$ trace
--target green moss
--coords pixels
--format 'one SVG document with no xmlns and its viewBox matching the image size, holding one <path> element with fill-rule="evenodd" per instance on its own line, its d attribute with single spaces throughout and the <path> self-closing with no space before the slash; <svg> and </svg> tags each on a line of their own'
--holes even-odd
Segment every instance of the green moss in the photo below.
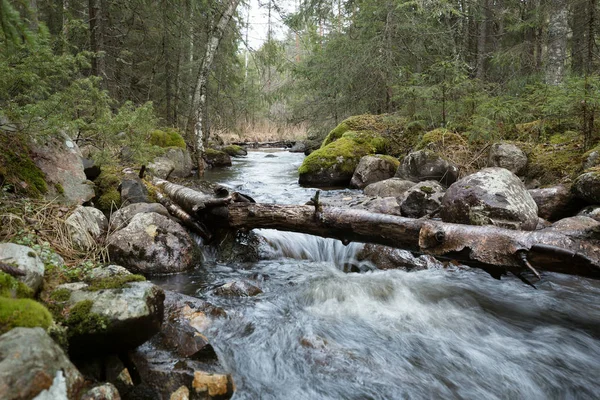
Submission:
<svg viewBox="0 0 600 400">
<path fill-rule="evenodd" d="M 375 153 L 377 149 L 369 141 L 365 140 L 360 143 L 349 137 L 343 137 L 324 147 L 315 151 L 305 158 L 303 163 L 298 170 L 301 175 L 311 173 L 316 173 L 328 168 L 333 167 L 342 172 L 352 174 L 361 158 L 366 155 Z"/>
<path fill-rule="evenodd" d="M 206 148 L 205 151 L 205 156 L 209 157 L 209 158 L 221 156 L 225 154 L 223 151 L 218 150 L 211 148 Z"/>
<path fill-rule="evenodd" d="M 17 191 L 33 197 L 38 197 L 47 192 L 47 186 L 44 173 L 35 165 L 31 158 L 29 148 L 27 144 L 29 139 L 20 134 L 10 135 L 0 135 L 0 174 L 3 178 L 4 183 L 11 184 Z"/>
<path fill-rule="evenodd" d="M 582 144 L 580 140 L 560 145 L 546 144 L 539 144 L 531 147 L 528 156 L 528 170 L 527 177 L 530 179 L 538 179 L 543 186 L 557 183 L 565 178 L 570 179 L 575 177 L 582 169 Z"/>
<path fill-rule="evenodd" d="M 567 131 L 565 132 L 552 135 L 549 139 L 549 143 L 554 145 L 567 144 L 573 141 L 578 141 L 581 135 L 577 132 L 571 131 Z"/>
<path fill-rule="evenodd" d="M 51 293 L 50 298 L 52 301 L 57 302 L 65 302 L 69 300 L 71 296 L 71 291 L 67 289 L 63 288 L 55 290 Z"/>
<path fill-rule="evenodd" d="M 386 141 L 385 154 L 397 156 L 407 153 L 414 145 L 418 137 L 422 132 L 420 124 L 413 124 L 409 126 L 406 119 L 393 115 L 388 114 L 376 115 L 365 114 L 349 117 L 341 123 L 328 134 L 321 146 L 321 149 L 345 136 L 350 132 L 361 132 L 366 131 L 374 133 Z"/>
<path fill-rule="evenodd" d="M 64 190 L 63 186 L 60 183 L 56 183 L 54 186 L 58 194 L 64 194 Z"/>
<path fill-rule="evenodd" d="M 231 156 L 235 156 L 246 153 L 246 151 L 243 147 L 236 145 L 229 145 L 222 148 L 222 151 L 230 155 Z"/>
<path fill-rule="evenodd" d="M 52 323 L 52 317 L 50 313 L 42 304 L 30 299 L 15 299 L 0 297 L 0 335 L 16 327 L 40 327 L 47 329 Z"/>
<path fill-rule="evenodd" d="M 12 276 L 0 271 L 0 297 L 15 298 L 29 298 L 33 297 L 33 291 L 26 285 Z"/>
<path fill-rule="evenodd" d="M 439 128 L 428 132 L 423 136 L 419 143 L 415 146 L 415 150 L 420 150 L 426 148 L 432 148 L 436 150 L 440 150 L 445 148 L 459 146 L 463 146 L 468 147 L 468 141 L 459 134 L 450 131 L 442 128 Z"/>
<path fill-rule="evenodd" d="M 377 154 L 375 155 L 378 159 L 379 158 L 393 164 L 396 168 L 398 168 L 400 164 L 400 161 L 396 158 L 391 156 L 385 155 Z"/>
<path fill-rule="evenodd" d="M 350 129 L 347 123 L 345 121 L 341 123 L 337 126 L 337 127 L 330 131 L 329 133 L 324 140 L 321 146 L 322 148 L 342 137 L 342 135 Z"/>
<path fill-rule="evenodd" d="M 120 207 L 121 203 L 121 197 L 119 192 L 116 188 L 112 188 L 104 193 L 97 199 L 96 204 L 99 209 L 106 212 L 114 211 Z"/>
<path fill-rule="evenodd" d="M 109 289 L 123 288 L 127 283 L 132 282 L 144 281 L 146 280 L 144 276 L 135 274 L 125 274 L 123 275 L 117 275 L 98 280 L 93 281 L 87 289 L 87 290 L 94 291 Z"/>
<path fill-rule="evenodd" d="M 149 144 L 163 148 L 174 147 L 186 149 L 186 145 L 184 140 L 180 133 L 175 129 L 171 128 L 167 128 L 163 130 L 155 130 L 151 132 L 149 140 Z"/>
<path fill-rule="evenodd" d="M 107 318 L 101 315 L 91 312 L 93 301 L 89 300 L 84 300 L 76 304 L 68 311 L 68 315 L 65 320 L 65 324 L 69 329 L 69 336 L 94 333 L 105 331 L 108 325 L 108 321 Z"/>
<path fill-rule="evenodd" d="M 434 191 L 432 187 L 426 186 L 420 186 L 419 189 L 423 192 L 430 195 L 434 193 Z"/>
</svg>

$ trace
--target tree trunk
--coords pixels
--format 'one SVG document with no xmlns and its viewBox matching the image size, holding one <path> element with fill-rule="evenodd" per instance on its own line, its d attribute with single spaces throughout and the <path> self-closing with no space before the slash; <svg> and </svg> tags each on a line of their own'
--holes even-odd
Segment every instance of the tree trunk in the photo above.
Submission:
<svg viewBox="0 0 600 400">
<path fill-rule="evenodd" d="M 227 8 L 221 16 L 207 42 L 205 54 L 198 72 L 195 87 L 194 103 L 192 107 L 194 127 L 194 135 L 199 176 L 203 176 L 204 172 L 204 146 L 205 134 L 203 122 L 204 122 L 204 115 L 206 104 L 206 93 L 209 73 L 222 36 L 225 29 L 241 0 L 229 0 L 227 4 Z"/>
<path fill-rule="evenodd" d="M 545 80 L 548 85 L 557 85 L 563 82 L 565 74 L 565 65 L 567 45 L 568 21 L 568 15 L 567 6 L 565 0 L 550 0 L 551 8 L 548 28 L 547 49 L 547 59 L 545 71 Z"/>
<path fill-rule="evenodd" d="M 403 249 L 418 253 L 429 254 L 441 259 L 452 260 L 483 269 L 498 277 L 507 270 L 518 274 L 529 269 L 537 274 L 536 269 L 578 275 L 600 279 L 600 235 L 592 232 L 560 231 L 517 231 L 489 226 L 473 226 L 439 222 L 423 219 L 413 219 L 352 209 L 319 206 L 318 199 L 316 205 L 290 205 L 260 204 L 248 202 L 236 202 L 233 197 L 219 198 L 164 181 L 155 180 L 155 184 L 168 195 L 170 199 L 189 214 L 203 218 L 207 225 L 212 223 L 221 228 L 224 224 L 233 229 L 245 229 L 264 228 L 298 232 L 339 239 L 346 243 L 353 241 L 379 244 Z"/>
<path fill-rule="evenodd" d="M 101 7 L 101 0 L 88 0 L 89 12 L 90 45 L 93 54 L 91 62 L 92 74 L 103 78 L 103 86 L 106 87 L 106 78 L 105 55 L 100 53 L 104 51 L 104 38 L 102 25 L 103 21 L 102 14 L 104 11 Z"/>
<path fill-rule="evenodd" d="M 573 9 L 572 28 L 573 32 L 571 53 L 572 63 L 572 71 L 578 75 L 583 75 L 585 71 L 585 61 L 587 57 L 587 44 L 586 33 L 588 25 L 587 1 L 577 1 L 572 5 Z"/>
<path fill-rule="evenodd" d="M 490 0 L 482 0 L 481 20 L 479 25 L 479 29 L 477 43 L 477 53 L 476 76 L 477 79 L 484 80 L 485 76 L 485 67 L 487 56 L 487 46 L 488 26 L 488 22 L 490 10 Z"/>
</svg>

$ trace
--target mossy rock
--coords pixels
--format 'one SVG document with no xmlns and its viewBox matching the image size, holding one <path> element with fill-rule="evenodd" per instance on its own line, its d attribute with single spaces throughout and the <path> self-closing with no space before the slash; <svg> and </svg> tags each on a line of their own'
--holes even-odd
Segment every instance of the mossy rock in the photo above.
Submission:
<svg viewBox="0 0 600 400">
<path fill-rule="evenodd" d="M 553 119 L 549 119 L 547 120 L 537 120 L 525 123 L 516 124 L 515 127 L 516 134 L 519 139 L 528 141 L 534 139 L 540 140 L 541 139 L 546 139 L 556 134 L 561 134 L 570 130 L 574 129 L 578 126 L 574 121 Z"/>
<path fill-rule="evenodd" d="M 124 274 L 120 275 L 117 275 L 106 277 L 105 278 L 91 281 L 89 286 L 85 289 L 90 291 L 94 291 L 110 289 L 116 289 L 123 288 L 127 283 L 134 282 L 145 281 L 146 279 L 144 276 L 136 274 Z"/>
<path fill-rule="evenodd" d="M 229 145 L 222 148 L 222 151 L 233 157 L 238 157 L 247 155 L 247 151 L 242 147 L 238 145 Z"/>
<path fill-rule="evenodd" d="M 33 297 L 33 292 L 27 285 L 13 277 L 3 272 L 0 272 L 0 297 L 13 298 L 29 298 Z"/>
<path fill-rule="evenodd" d="M 104 212 L 114 211 L 121 206 L 121 196 L 118 188 L 122 180 L 122 174 L 117 167 L 105 167 L 95 181 L 96 185 L 95 189 L 96 193 L 95 202 L 98 208 Z"/>
<path fill-rule="evenodd" d="M 365 132 L 358 132 L 351 131 L 344 133 L 343 137 L 315 151 L 306 157 L 299 169 L 299 183 L 303 185 L 323 187 L 332 186 L 346 186 L 349 184 L 353 174 L 360 160 L 363 156 L 380 152 L 380 149 L 385 146 L 386 142 L 382 140 L 380 136 Z"/>
<path fill-rule="evenodd" d="M 164 148 L 175 147 L 184 149 L 186 148 L 186 144 L 182 136 L 176 129 L 171 128 L 167 128 L 162 130 L 155 130 L 151 132 L 149 140 L 149 144 Z"/>
<path fill-rule="evenodd" d="M 361 132 L 365 131 L 380 136 L 386 143 L 386 147 L 381 152 L 388 155 L 397 156 L 403 155 L 409 152 L 412 147 L 416 144 L 419 136 L 423 132 L 421 124 L 411 124 L 404 118 L 389 114 L 375 115 L 367 114 L 349 117 L 332 130 L 329 133 L 321 145 L 321 149 L 345 136 L 349 132 Z"/>
<path fill-rule="evenodd" d="M 29 147 L 27 145 L 28 139 L 18 134 L 11 135 L 5 134 L 0 134 L 0 175 L 3 185 L 10 184 L 16 192 L 25 194 L 32 197 L 39 197 L 47 192 L 48 188 L 45 179 L 45 174 L 35 164 L 31 158 Z"/>
<path fill-rule="evenodd" d="M 528 154 L 528 159 L 527 178 L 530 180 L 537 179 L 542 186 L 546 186 L 556 184 L 562 181 L 574 179 L 582 169 L 583 151 L 583 144 L 580 137 L 575 140 L 562 144 L 557 144 L 545 143 L 536 145 L 526 144 L 521 144 L 520 148 Z M 554 141 L 559 140 L 555 138 Z"/>
<path fill-rule="evenodd" d="M 232 164 L 231 159 L 229 155 L 223 151 L 218 150 L 211 148 L 206 148 L 204 154 L 204 159 L 210 166 L 214 167 L 231 166 Z"/>
<path fill-rule="evenodd" d="M 0 297 L 0 335 L 16 327 L 28 327 L 26 328 L 40 327 L 47 330 L 51 325 L 53 321 L 50 312 L 41 304 L 31 299 L 17 299 Z"/>
<path fill-rule="evenodd" d="M 425 133 L 419 142 L 415 147 L 415 150 L 419 150 L 427 148 L 436 151 L 442 151 L 447 148 L 464 147 L 468 148 L 469 144 L 466 138 L 459 134 L 443 128 L 439 128 Z"/>
<path fill-rule="evenodd" d="M 107 328 L 109 323 L 107 318 L 101 315 L 91 312 L 94 302 L 91 300 L 84 300 L 77 303 L 68 310 L 68 315 L 64 321 L 64 323 L 68 328 L 68 336 L 82 335 L 98 333 L 105 331 Z"/>
</svg>

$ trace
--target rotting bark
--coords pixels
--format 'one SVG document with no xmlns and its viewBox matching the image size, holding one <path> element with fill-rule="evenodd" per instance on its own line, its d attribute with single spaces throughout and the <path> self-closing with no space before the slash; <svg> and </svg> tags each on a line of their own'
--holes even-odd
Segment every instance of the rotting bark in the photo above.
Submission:
<svg viewBox="0 0 600 400">
<path fill-rule="evenodd" d="M 413 219 L 347 208 L 324 207 L 313 201 L 313 205 L 285 205 L 236 202 L 231 197 L 209 200 L 210 196 L 168 182 L 157 186 L 164 190 L 173 201 L 194 215 L 221 226 L 226 225 L 233 229 L 244 229 L 265 228 L 298 232 L 339 239 L 344 243 L 355 242 L 374 243 L 404 249 L 416 253 L 432 255 L 439 259 L 456 261 L 485 270 L 495 277 L 511 271 L 522 278 L 522 273 L 530 271 L 537 275 L 536 269 L 582 276 L 600 279 L 600 231 L 560 231 L 556 230 L 528 231 L 518 231 L 489 226 L 474 226 L 448 223 L 423 219 Z"/>
</svg>

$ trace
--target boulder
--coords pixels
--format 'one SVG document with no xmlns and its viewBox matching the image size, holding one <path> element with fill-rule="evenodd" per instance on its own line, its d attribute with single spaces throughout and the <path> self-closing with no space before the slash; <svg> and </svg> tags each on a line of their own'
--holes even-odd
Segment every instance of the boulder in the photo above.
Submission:
<svg viewBox="0 0 600 400">
<path fill-rule="evenodd" d="M 218 167 L 231 166 L 232 162 L 230 156 L 225 152 L 209 148 L 206 148 L 204 155 L 204 159 L 207 164 L 211 167 Z"/>
<path fill-rule="evenodd" d="M 88 207 L 78 206 L 69 217 L 65 221 L 71 240 L 76 247 L 82 250 L 89 250 L 95 247 L 97 243 L 103 241 L 103 236 L 108 228 L 108 223 L 106 218 L 100 210 L 92 207 Z"/>
<path fill-rule="evenodd" d="M 398 178 L 391 178 L 373 183 L 364 188 L 364 194 L 368 196 L 379 197 L 399 197 L 410 188 L 416 184 L 411 181 L 405 180 Z"/>
<path fill-rule="evenodd" d="M 398 159 L 388 156 L 377 155 L 373 156 L 369 155 L 361 158 L 358 165 L 355 170 L 350 183 L 350 187 L 361 189 L 372 183 L 377 182 L 394 177 L 394 175 L 399 165 Z"/>
<path fill-rule="evenodd" d="M 575 216 L 573 217 L 565 218 L 558 221 L 553 224 L 547 229 L 551 230 L 562 231 L 578 231 L 597 230 L 598 227 L 600 227 L 600 222 L 592 218 L 585 216 Z"/>
<path fill-rule="evenodd" d="M 302 141 L 297 141 L 288 151 L 292 153 L 305 153 L 309 147 L 310 146 L 307 146 L 306 142 Z"/>
<path fill-rule="evenodd" d="M 65 203 L 74 205 L 81 204 L 90 200 L 94 197 L 93 183 L 87 181 L 82 160 L 82 156 L 77 144 L 64 134 L 49 136 L 42 136 L 36 139 L 30 146 L 33 161 L 45 174 L 48 185 L 48 192 L 45 197 L 52 200 L 58 196 L 61 201 Z"/>
<path fill-rule="evenodd" d="M 170 176 L 185 178 L 192 175 L 193 162 L 190 153 L 186 149 L 173 147 L 175 148 L 170 148 L 161 156 L 156 158 L 148 165 L 148 169 L 160 178 L 165 178 L 170 172 Z"/>
<path fill-rule="evenodd" d="M 495 143 L 490 147 L 488 161 L 488 166 L 493 167 L 499 167 L 507 169 L 517 175 L 522 175 L 525 173 L 527 165 L 527 156 L 520 148 L 513 144 L 507 143 Z"/>
<path fill-rule="evenodd" d="M 600 171 L 590 171 L 585 173 L 584 173 L 577 177 L 572 187 L 572 191 L 576 197 L 593 204 L 597 204 L 600 203 Z"/>
<path fill-rule="evenodd" d="M 385 197 L 383 198 L 376 198 L 368 199 L 361 203 L 360 206 L 361 209 L 365 209 L 371 212 L 385 214 L 395 215 L 402 216 L 401 209 L 396 197 Z"/>
<path fill-rule="evenodd" d="M 157 213 L 169 217 L 168 210 L 162 205 L 158 203 L 136 203 L 123 207 L 112 214 L 110 222 L 110 227 L 113 231 L 121 229 L 128 225 L 132 218 L 136 215 L 142 213 Z"/>
<path fill-rule="evenodd" d="M 218 287 L 214 290 L 215 294 L 220 296 L 233 297 L 250 297 L 255 296 L 262 293 L 262 290 L 257 286 L 245 280 L 239 280 L 230 282 Z"/>
<path fill-rule="evenodd" d="M 247 155 L 247 151 L 242 147 L 238 145 L 229 145 L 222 148 L 222 151 L 226 153 L 232 157 L 242 157 Z"/>
<path fill-rule="evenodd" d="M 592 205 L 594 206 L 588 206 L 582 209 L 577 215 L 580 216 L 586 216 L 594 219 L 600 221 L 600 206 L 596 205 Z"/>
<path fill-rule="evenodd" d="M 127 173 L 123 178 L 119 187 L 121 198 L 121 204 L 124 206 L 135 203 L 149 203 L 150 201 L 148 196 L 148 192 L 143 182 L 136 174 L 132 173 Z"/>
<path fill-rule="evenodd" d="M 600 165 L 600 150 L 593 150 L 587 154 L 583 163 L 583 169 L 586 170 Z"/>
<path fill-rule="evenodd" d="M 148 340 L 160 330 L 164 312 L 164 291 L 150 282 L 142 281 L 130 281 L 112 276 L 102 282 L 97 281 L 87 284 L 82 282 L 59 285 L 51 296 L 58 301 L 57 305 L 61 305 L 69 342 L 69 353 L 75 357 L 116 353 L 133 349 Z M 101 289 L 102 285 L 109 289 Z"/>
<path fill-rule="evenodd" d="M 583 205 L 581 200 L 575 198 L 570 189 L 563 185 L 560 185 L 552 187 L 539 189 L 532 189 L 528 191 L 538 206 L 538 216 L 550 221 L 554 221 L 575 214 Z"/>
<path fill-rule="evenodd" d="M 82 159 L 84 170 L 85 175 L 88 180 L 93 181 L 101 174 L 101 167 L 97 166 L 94 160 L 88 158 L 84 158 Z"/>
<path fill-rule="evenodd" d="M 170 350 L 180 357 L 207 360 L 217 360 L 217 356 L 204 333 L 211 326 L 213 317 L 225 316 L 225 311 L 197 298 L 165 290 L 165 316 L 163 325 L 160 334 L 152 340 L 158 346 Z"/>
<path fill-rule="evenodd" d="M 180 272 L 193 268 L 196 260 L 196 250 L 195 245 L 188 232 L 177 223 L 162 215 L 155 213 L 142 213 L 134 215 L 126 227 L 113 233 L 108 239 L 108 250 L 112 260 L 124 266 L 131 271 L 147 274 L 156 274 Z"/>
<path fill-rule="evenodd" d="M 25 276 L 19 277 L 19 280 L 27 285 L 35 293 L 41 288 L 45 270 L 44 264 L 33 249 L 29 247 L 11 243 L 0 243 L 0 261 L 14 266 L 25 273 Z"/>
<path fill-rule="evenodd" d="M 366 244 L 359 252 L 356 257 L 358 261 L 368 261 L 374 264 L 377 268 L 386 270 L 389 269 L 402 269 L 408 271 L 415 271 L 427 269 L 434 265 L 438 265 L 440 263 L 431 256 L 424 255 L 417 257 L 413 256 L 409 251 L 376 244 Z"/>
<path fill-rule="evenodd" d="M 538 222 L 538 210 L 537 205 L 518 177 L 506 169 L 494 167 L 484 169 L 461 179 L 450 186 L 443 197 L 441 207 L 441 217 L 444 222 L 449 222 L 473 225 L 493 225 L 511 229 L 534 230 Z"/>
<path fill-rule="evenodd" d="M 419 150 L 408 154 L 403 160 L 395 175 L 396 177 L 416 182 L 434 180 L 438 181 L 447 186 L 455 182 L 458 177 L 458 167 L 435 152 L 428 150 Z"/>
<path fill-rule="evenodd" d="M 60 400 L 60 395 L 55 394 L 66 392 L 68 398 L 77 398 L 84 383 L 84 378 L 69 360 L 62 350 L 42 328 L 16 328 L 0 336 L 0 398 L 7 400 L 21 400 L 32 399 L 45 391 L 41 398 Z"/>
<path fill-rule="evenodd" d="M 442 198 L 444 195 L 444 188 L 437 182 L 439 181 L 424 181 L 414 185 L 401 196 L 398 201 L 400 204 L 402 215 L 411 218 L 419 218 L 431 214 L 440 209 Z"/>
<path fill-rule="evenodd" d="M 79 400 L 122 400 L 118 390 L 113 384 L 109 383 L 105 383 L 93 387 L 85 392 Z"/>
</svg>

